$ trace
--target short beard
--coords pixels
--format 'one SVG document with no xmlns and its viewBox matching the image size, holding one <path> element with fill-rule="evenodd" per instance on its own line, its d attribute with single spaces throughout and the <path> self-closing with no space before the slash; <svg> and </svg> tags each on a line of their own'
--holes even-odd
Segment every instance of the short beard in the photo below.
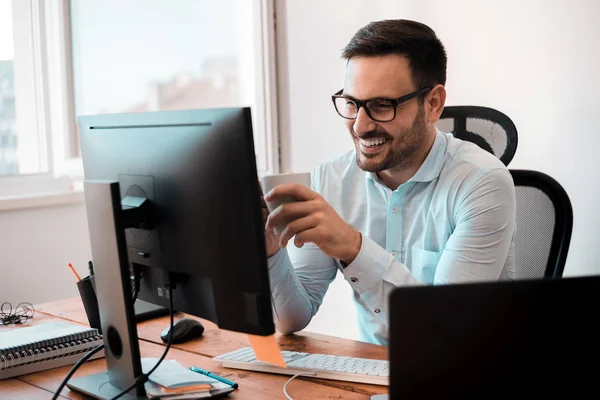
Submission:
<svg viewBox="0 0 600 400">
<path fill-rule="evenodd" d="M 359 155 L 359 149 L 357 144 L 357 153 L 356 160 L 358 167 L 367 172 L 376 173 L 388 170 L 401 168 L 411 164 L 412 160 L 419 151 L 427 139 L 427 131 L 424 119 L 423 106 L 420 105 L 414 121 L 412 125 L 393 140 L 392 147 L 395 143 L 397 148 L 391 148 L 382 161 L 374 165 L 370 164 L 365 165 L 361 160 L 362 157 L 370 158 L 364 154 Z"/>
</svg>

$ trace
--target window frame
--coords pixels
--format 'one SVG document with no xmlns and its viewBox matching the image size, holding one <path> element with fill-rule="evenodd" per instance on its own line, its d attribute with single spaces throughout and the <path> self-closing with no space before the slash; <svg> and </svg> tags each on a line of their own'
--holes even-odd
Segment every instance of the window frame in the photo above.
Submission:
<svg viewBox="0 0 600 400">
<path fill-rule="evenodd" d="M 263 113 L 261 119 L 265 124 L 259 127 L 263 135 L 265 162 L 266 169 L 258 171 L 259 175 L 280 173 L 280 151 L 278 109 L 278 96 L 276 38 L 276 15 L 275 0 L 254 0 L 254 10 L 259 10 L 255 15 L 255 43 L 259 45 L 261 57 L 257 57 L 257 76 L 257 88 L 262 90 L 257 90 L 256 104 L 261 104 Z"/>
<path fill-rule="evenodd" d="M 4 210 L 60 204 L 61 197 L 67 204 L 83 202 L 82 190 L 83 168 L 79 148 L 79 140 L 76 123 L 73 83 L 70 11 L 70 0 L 12 0 L 14 29 L 20 29 L 19 36 L 23 42 L 34 44 L 30 46 L 19 45 L 19 51 L 33 55 L 28 65 L 33 72 L 29 74 L 33 83 L 30 88 L 22 89 L 15 87 L 21 97 L 35 103 L 35 115 L 29 117 L 28 121 L 34 121 L 37 128 L 26 133 L 38 135 L 38 143 L 43 149 L 40 162 L 46 162 L 48 166 L 46 173 L 0 176 L 0 211 Z M 275 0 L 252 0 L 255 62 L 255 90 L 253 114 L 257 151 L 265 157 L 256 163 L 265 167 L 258 170 L 259 175 L 280 173 L 277 104 L 277 80 L 275 44 Z M 31 153 L 31 147 L 22 149 Z"/>
</svg>

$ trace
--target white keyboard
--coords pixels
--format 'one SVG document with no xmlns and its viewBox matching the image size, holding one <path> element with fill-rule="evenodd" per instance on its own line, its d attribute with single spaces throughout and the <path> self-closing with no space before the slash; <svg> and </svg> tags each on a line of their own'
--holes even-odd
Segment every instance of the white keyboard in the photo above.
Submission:
<svg viewBox="0 0 600 400">
<path fill-rule="evenodd" d="M 326 379 L 381 385 L 387 386 L 389 382 L 389 374 L 388 361 L 320 354 L 286 351 L 281 352 L 288 368 L 284 368 L 257 360 L 252 347 L 246 347 L 214 357 L 213 360 L 222 363 L 223 367 L 288 375 L 295 375 L 301 373 L 311 373 L 311 377 Z"/>
</svg>

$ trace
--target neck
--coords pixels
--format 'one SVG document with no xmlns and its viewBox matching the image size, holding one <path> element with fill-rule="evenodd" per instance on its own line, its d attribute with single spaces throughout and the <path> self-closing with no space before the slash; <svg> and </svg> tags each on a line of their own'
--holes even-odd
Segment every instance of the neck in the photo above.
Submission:
<svg viewBox="0 0 600 400">
<path fill-rule="evenodd" d="M 434 143 L 436 134 L 435 126 L 431 125 L 427 131 L 427 139 L 420 150 L 414 154 L 408 162 L 384 171 L 378 172 L 377 176 L 385 186 L 392 190 L 396 189 L 401 185 L 405 183 L 415 175 L 427 157 Z"/>
</svg>

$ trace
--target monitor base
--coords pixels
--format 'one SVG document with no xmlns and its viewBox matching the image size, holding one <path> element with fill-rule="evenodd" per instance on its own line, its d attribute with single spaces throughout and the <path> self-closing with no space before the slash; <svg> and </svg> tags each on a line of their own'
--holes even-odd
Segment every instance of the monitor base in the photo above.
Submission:
<svg viewBox="0 0 600 400">
<path fill-rule="evenodd" d="M 108 372 L 103 372 L 69 380 L 67 387 L 72 390 L 90 396 L 95 399 L 106 400 L 110 400 L 122 392 L 122 390 L 115 387 L 109 381 Z M 146 400 L 147 396 L 138 396 L 127 394 L 119 398 L 129 400 Z"/>
</svg>

